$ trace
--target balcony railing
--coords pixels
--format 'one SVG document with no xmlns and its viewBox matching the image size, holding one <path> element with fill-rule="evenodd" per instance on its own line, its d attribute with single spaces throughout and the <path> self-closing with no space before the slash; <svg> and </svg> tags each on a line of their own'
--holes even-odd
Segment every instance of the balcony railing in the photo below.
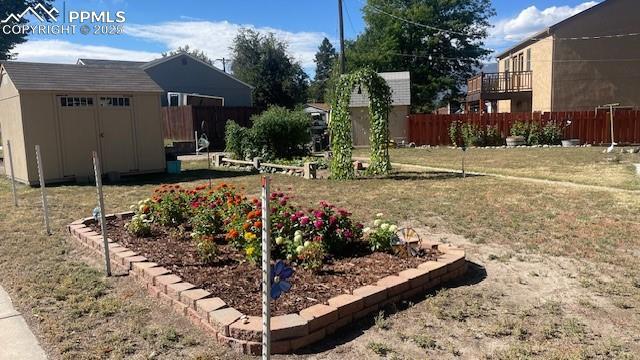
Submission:
<svg viewBox="0 0 640 360">
<path fill-rule="evenodd" d="M 532 89 L 532 71 L 523 71 L 521 72 L 510 72 L 488 73 L 482 73 L 468 80 L 468 95 L 481 94 L 492 94 L 507 93 L 531 91 Z"/>
</svg>

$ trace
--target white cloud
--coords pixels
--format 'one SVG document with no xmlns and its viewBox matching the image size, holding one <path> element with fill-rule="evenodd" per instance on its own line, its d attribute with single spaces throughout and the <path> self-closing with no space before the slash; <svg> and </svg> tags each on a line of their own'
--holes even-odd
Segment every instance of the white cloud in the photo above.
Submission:
<svg viewBox="0 0 640 360">
<path fill-rule="evenodd" d="M 21 61 L 40 62 L 67 63 L 75 63 L 78 58 L 85 58 L 138 61 L 149 61 L 158 58 L 160 54 L 151 52 L 128 50 L 105 46 L 83 45 L 61 40 L 31 40 L 24 43 L 17 45 L 13 51 L 18 54 L 17 60 Z"/>
<path fill-rule="evenodd" d="M 220 21 L 216 22 L 198 20 L 200 21 L 174 21 L 150 25 L 127 25 L 126 33 L 130 36 L 162 44 L 168 49 L 174 49 L 180 46 L 188 45 L 193 48 L 201 49 L 210 57 L 214 59 L 225 57 L 230 58 L 230 47 L 235 36 L 242 27 L 249 28 L 265 34 L 271 32 L 275 34 L 278 38 L 287 42 L 289 46 L 289 51 L 297 61 L 301 63 L 304 68 L 311 70 L 314 66 L 314 57 L 318 47 L 326 34 L 318 32 L 293 32 L 267 27 L 256 27 L 252 25 L 244 25 L 231 23 L 227 21 Z"/>
<path fill-rule="evenodd" d="M 487 45 L 491 47 L 498 48 L 507 46 L 523 40 L 552 25 L 581 12 L 597 4 L 597 1 L 589 1 L 580 4 L 574 7 L 568 6 L 554 6 L 541 10 L 534 5 L 523 10 L 514 17 L 499 20 L 490 33 L 490 37 L 487 41 Z"/>
<path fill-rule="evenodd" d="M 185 20 L 146 25 L 126 24 L 125 29 L 126 36 L 162 45 L 166 52 L 185 45 L 203 50 L 211 59 L 230 58 L 230 47 L 234 38 L 242 27 L 253 29 L 262 33 L 272 32 L 280 39 L 288 42 L 290 54 L 307 70 L 312 72 L 315 68 L 314 59 L 318 47 L 326 34 L 317 32 L 292 32 L 274 28 L 235 24 L 225 21 L 216 22 L 200 20 Z M 145 61 L 157 58 L 161 55 L 153 52 L 129 50 L 107 46 L 82 45 L 65 40 L 31 40 L 17 46 L 15 50 L 20 61 L 28 61 L 66 63 L 75 63 L 79 57 L 102 59 Z"/>
</svg>

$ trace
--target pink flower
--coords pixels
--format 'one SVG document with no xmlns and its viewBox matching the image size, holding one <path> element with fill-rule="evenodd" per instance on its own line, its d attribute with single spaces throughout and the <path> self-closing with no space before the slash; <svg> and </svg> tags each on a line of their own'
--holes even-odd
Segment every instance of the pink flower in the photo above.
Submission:
<svg viewBox="0 0 640 360">
<path fill-rule="evenodd" d="M 288 202 L 284 199 L 282 199 L 281 201 L 280 199 L 280 204 L 281 206 L 285 206 L 287 203 Z"/>
<path fill-rule="evenodd" d="M 335 225 L 337 222 L 337 218 L 333 215 L 329 217 L 329 224 L 331 225 Z"/>
<path fill-rule="evenodd" d="M 315 222 L 314 220 L 314 225 L 316 229 L 320 230 L 324 225 L 324 221 L 320 220 L 316 220 Z"/>
<path fill-rule="evenodd" d="M 279 230 L 283 228 L 285 226 L 281 223 L 277 223 L 276 226 L 277 229 Z"/>
<path fill-rule="evenodd" d="M 309 218 L 310 217 L 304 216 L 300 218 L 300 224 L 302 225 L 306 225 L 308 224 L 310 220 Z"/>
<path fill-rule="evenodd" d="M 298 220 L 298 216 L 294 214 L 295 215 L 291 215 L 290 219 L 292 222 L 296 222 Z"/>
</svg>

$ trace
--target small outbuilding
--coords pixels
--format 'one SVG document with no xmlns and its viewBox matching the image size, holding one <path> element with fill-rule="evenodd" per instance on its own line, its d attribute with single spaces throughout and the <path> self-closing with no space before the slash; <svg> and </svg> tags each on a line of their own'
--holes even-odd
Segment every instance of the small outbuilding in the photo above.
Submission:
<svg viewBox="0 0 640 360">
<path fill-rule="evenodd" d="M 11 142 L 13 165 L 16 180 L 31 185 L 39 183 L 35 149 L 38 144 L 41 149 L 44 176 L 47 183 L 89 179 L 93 174 L 92 152 L 96 150 L 101 158 L 102 173 L 137 174 L 164 171 L 166 165 L 162 132 L 161 113 L 161 95 L 164 91 L 141 69 L 40 63 L 2 62 L 0 66 L 0 130 L 5 156 L 5 174 L 10 175 L 7 156 L 7 141 Z"/>
<path fill-rule="evenodd" d="M 389 135 L 391 140 L 401 143 L 408 140 L 407 117 L 410 113 L 411 103 L 411 83 L 410 72 L 385 72 L 379 74 L 387 83 L 390 88 L 392 95 L 392 106 L 389 115 Z M 368 146 L 370 133 L 369 104 L 369 96 L 365 88 L 359 88 L 353 90 L 350 103 L 350 115 L 352 120 L 353 138 L 354 146 Z"/>
</svg>

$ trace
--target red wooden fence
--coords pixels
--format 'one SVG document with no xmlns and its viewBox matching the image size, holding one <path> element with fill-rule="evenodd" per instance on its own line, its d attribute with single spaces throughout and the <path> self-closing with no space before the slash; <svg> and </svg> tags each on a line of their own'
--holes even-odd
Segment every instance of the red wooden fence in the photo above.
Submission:
<svg viewBox="0 0 640 360">
<path fill-rule="evenodd" d="M 602 111 L 527 113 L 462 114 L 450 115 L 424 114 L 413 114 L 408 116 L 408 140 L 418 145 L 450 145 L 451 143 L 448 131 L 452 122 L 459 121 L 476 124 L 482 127 L 489 126 L 496 126 L 503 138 L 509 136 L 512 125 L 517 121 L 538 122 L 542 126 L 546 123 L 552 121 L 562 125 L 571 120 L 571 124 L 564 129 L 564 138 L 580 139 L 582 143 L 598 145 L 611 143 L 611 133 L 610 112 Z M 615 110 L 614 115 L 614 140 L 620 144 L 640 144 L 640 111 L 634 110 Z"/>
<path fill-rule="evenodd" d="M 193 141 L 195 130 L 200 134 L 204 132 L 206 133 L 211 144 L 210 148 L 213 150 L 220 150 L 224 148 L 224 132 L 226 124 L 228 120 L 233 120 L 242 126 L 250 126 L 250 117 L 256 113 L 255 108 L 241 107 L 223 107 L 201 106 L 182 106 L 178 107 L 166 107 L 162 109 L 163 127 L 164 138 L 177 141 Z"/>
</svg>

